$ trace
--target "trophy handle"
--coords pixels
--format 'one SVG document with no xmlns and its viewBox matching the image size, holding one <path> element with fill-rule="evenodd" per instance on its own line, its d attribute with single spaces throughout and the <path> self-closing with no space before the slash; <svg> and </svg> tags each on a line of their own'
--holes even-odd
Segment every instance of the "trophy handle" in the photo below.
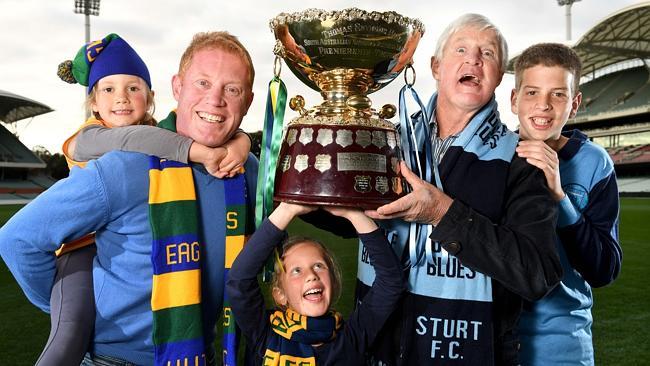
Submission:
<svg viewBox="0 0 650 366">
<path fill-rule="evenodd" d="M 378 117 L 385 119 L 389 119 L 395 116 L 397 109 L 395 105 L 391 104 L 385 104 L 378 113 L 377 112 Z"/>
<path fill-rule="evenodd" d="M 302 116 L 304 116 L 308 114 L 307 110 L 304 108 L 305 104 L 305 102 L 304 98 L 300 95 L 296 95 L 296 96 L 291 98 L 289 103 L 289 107 L 293 110 L 297 112 Z"/>
</svg>

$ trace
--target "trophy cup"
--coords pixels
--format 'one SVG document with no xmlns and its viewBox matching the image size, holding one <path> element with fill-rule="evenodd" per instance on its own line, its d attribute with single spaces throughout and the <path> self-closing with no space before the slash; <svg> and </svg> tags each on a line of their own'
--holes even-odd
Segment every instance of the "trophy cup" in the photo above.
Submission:
<svg viewBox="0 0 650 366">
<path fill-rule="evenodd" d="M 395 116 L 396 108 L 392 105 L 385 105 L 378 111 L 371 107 L 371 102 L 367 95 L 390 83 L 410 62 L 424 30 L 423 24 L 418 20 L 405 17 L 393 12 L 368 12 L 354 8 L 337 11 L 311 9 L 295 13 L 282 13 L 270 21 L 270 27 L 276 38 L 275 54 L 284 59 L 289 68 L 303 83 L 320 92 L 324 99 L 321 104 L 307 110 L 302 96 L 291 98 L 289 106 L 300 114 L 288 123 L 284 132 L 276 170 L 274 200 L 316 205 L 335 205 L 373 209 L 399 198 L 403 193 L 402 179 L 399 173 L 400 149 L 399 138 L 393 124 L 385 119 Z"/>
</svg>

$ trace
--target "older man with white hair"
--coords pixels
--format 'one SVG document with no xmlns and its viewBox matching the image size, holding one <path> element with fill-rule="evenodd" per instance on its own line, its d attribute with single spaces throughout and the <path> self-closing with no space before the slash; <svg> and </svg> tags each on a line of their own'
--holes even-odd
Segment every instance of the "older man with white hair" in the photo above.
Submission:
<svg viewBox="0 0 650 366">
<path fill-rule="evenodd" d="M 507 58 L 507 45 L 500 31 L 484 16 L 467 13 L 451 23 L 440 38 L 430 66 L 438 88 L 425 109 L 413 116 L 418 132 L 428 132 L 430 139 L 421 138 L 416 148 L 433 173 L 430 178 L 421 179 L 402 163 L 402 173 L 412 188 L 409 194 L 368 214 L 382 223 L 398 255 L 402 255 L 409 280 L 409 291 L 370 356 L 374 364 L 389 365 L 509 365 L 518 363 L 518 338 L 515 331 L 523 300 L 541 299 L 561 279 L 562 271 L 553 237 L 556 211 L 541 173 L 514 153 L 519 137 L 500 122 L 494 92 L 502 80 Z M 360 247 L 357 296 L 361 299 L 375 278 L 372 266 L 364 261 L 364 247 Z"/>
</svg>

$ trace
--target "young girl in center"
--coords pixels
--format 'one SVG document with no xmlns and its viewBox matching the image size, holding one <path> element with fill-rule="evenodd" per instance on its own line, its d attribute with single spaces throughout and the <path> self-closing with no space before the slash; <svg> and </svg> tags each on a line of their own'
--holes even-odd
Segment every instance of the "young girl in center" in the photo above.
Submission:
<svg viewBox="0 0 650 366">
<path fill-rule="evenodd" d="M 250 139 L 244 132 L 239 132 L 222 147 L 212 148 L 199 144 L 188 138 L 155 126 L 152 112 L 154 105 L 149 72 L 146 65 L 134 49 L 123 39 L 114 33 L 80 48 L 74 60 L 65 62 L 60 65 L 57 73 L 65 82 L 76 83 L 89 87 L 85 105 L 92 116 L 63 144 L 63 151 L 71 169 L 82 168 L 87 160 L 97 158 L 113 149 L 144 153 L 185 163 L 189 161 L 201 163 L 209 173 L 220 178 L 236 174 L 248 157 L 250 146 Z M 92 271 L 95 253 L 94 234 L 89 234 L 77 240 L 63 244 L 57 253 L 57 273 L 50 298 L 51 330 L 49 338 L 42 353 L 35 364 L 39 366 L 79 365 L 88 349 L 94 327 L 95 313 Z"/>
<path fill-rule="evenodd" d="M 255 365 L 365 365 L 364 354 L 394 309 L 406 285 L 399 262 L 382 232 L 373 221 L 361 211 L 349 208 L 323 207 L 330 213 L 347 219 L 352 223 L 368 253 L 376 272 L 376 277 L 372 287 L 345 323 L 332 306 L 341 292 L 341 280 L 338 268 L 329 250 L 322 244 L 312 239 L 302 238 L 285 239 L 286 235 L 284 231 L 294 217 L 313 211 L 314 207 L 281 202 L 268 218 L 264 221 L 253 235 L 235 261 L 229 273 L 226 289 L 237 323 L 245 336 L 252 354 L 248 355 Z M 256 277 L 267 259 L 282 242 L 281 253 L 277 259 L 272 286 L 272 295 L 276 308 L 268 312 Z"/>
</svg>

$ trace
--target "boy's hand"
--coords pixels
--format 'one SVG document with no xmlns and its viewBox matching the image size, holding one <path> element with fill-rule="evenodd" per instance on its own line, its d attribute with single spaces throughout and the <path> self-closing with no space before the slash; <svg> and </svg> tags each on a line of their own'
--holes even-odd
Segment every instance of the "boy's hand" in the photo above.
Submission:
<svg viewBox="0 0 650 366">
<path fill-rule="evenodd" d="M 533 140 L 520 141 L 516 149 L 517 154 L 521 157 L 525 158 L 528 163 L 542 170 L 544 174 L 553 199 L 558 202 L 564 198 L 565 194 L 562 188 L 559 169 L 559 160 L 556 152 L 543 141 Z"/>
<path fill-rule="evenodd" d="M 251 146 L 251 140 L 244 132 L 237 132 L 230 140 L 223 145 L 227 152 L 227 154 L 221 162 L 219 166 L 219 173 L 224 175 L 222 176 L 232 177 L 242 172 L 242 168 L 248 157 Z"/>
<path fill-rule="evenodd" d="M 345 218 L 351 222 L 359 234 L 372 232 L 378 228 L 375 222 L 370 218 L 362 211 L 360 209 L 334 206 L 323 206 L 322 208 L 333 215 Z"/>
</svg>

